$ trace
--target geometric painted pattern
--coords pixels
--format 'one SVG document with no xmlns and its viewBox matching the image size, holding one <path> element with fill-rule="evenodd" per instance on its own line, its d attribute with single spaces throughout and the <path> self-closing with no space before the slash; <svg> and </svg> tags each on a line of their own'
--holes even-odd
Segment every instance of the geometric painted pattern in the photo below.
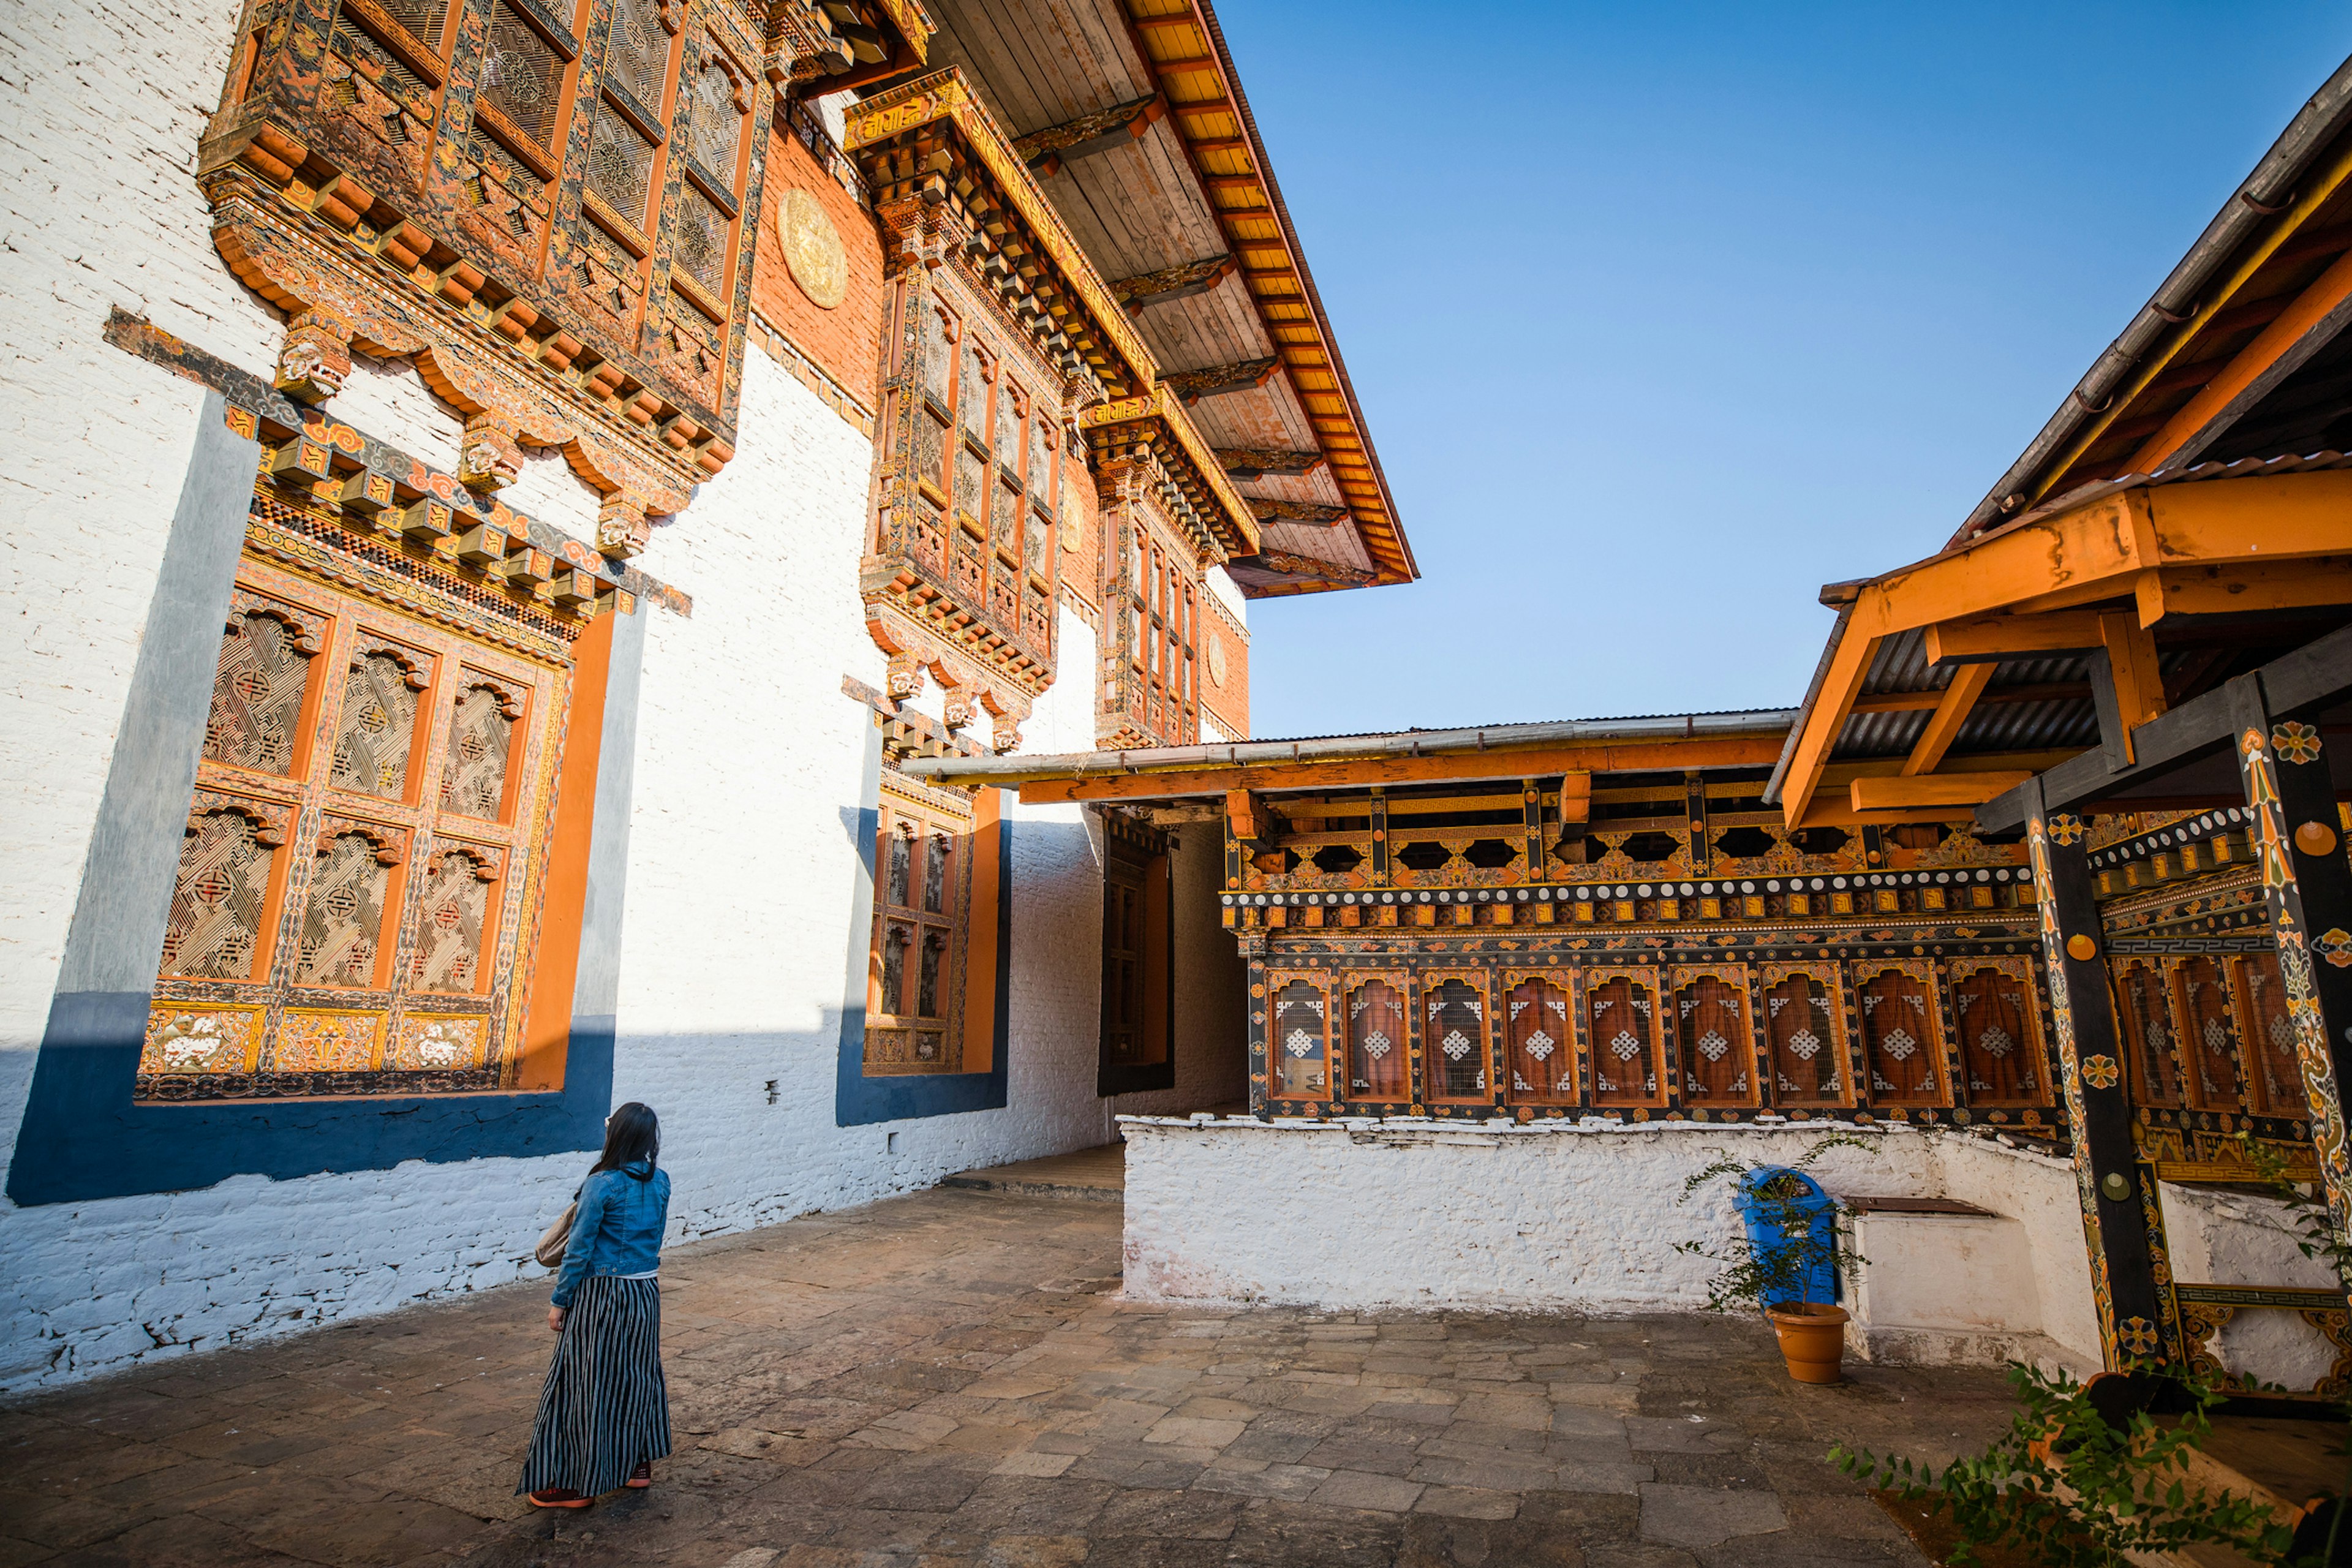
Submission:
<svg viewBox="0 0 2352 1568">
<path fill-rule="evenodd" d="M 354 659 L 347 678 L 334 751 L 332 779 L 339 787 L 394 801 L 404 798 L 407 768 L 414 738 L 418 695 L 401 660 L 386 653 L 372 653 Z"/>
<path fill-rule="evenodd" d="M 366 834 L 352 830 L 330 839 L 320 853 L 300 928 L 297 981 L 299 984 L 363 987 L 373 985 L 382 937 L 383 905 L 390 868 L 378 858 L 376 842 Z"/>
<path fill-rule="evenodd" d="M 480 981 L 484 934 L 493 885 L 483 877 L 495 874 L 488 863 L 462 849 L 445 848 L 411 905 L 421 912 L 415 952 L 412 960 L 412 984 L 420 990 L 462 994 L 475 992 Z"/>
<path fill-rule="evenodd" d="M 457 698 L 453 721 L 449 755 L 442 788 L 443 805 L 470 817 L 497 821 L 504 798 L 509 753 L 519 705 L 513 705 L 496 689 L 479 685 L 464 689 Z"/>
<path fill-rule="evenodd" d="M 163 973 L 203 978 L 242 981 L 251 978 L 274 859 L 272 849 L 257 842 L 255 824 L 242 812 L 223 808 L 191 816 L 182 847 L 179 868 L 167 921 L 162 964 Z"/>
<path fill-rule="evenodd" d="M 207 719 L 203 753 L 208 760 L 283 776 L 290 771 L 311 657 L 297 647 L 297 635 L 273 616 L 247 615 L 225 635 Z"/>
</svg>

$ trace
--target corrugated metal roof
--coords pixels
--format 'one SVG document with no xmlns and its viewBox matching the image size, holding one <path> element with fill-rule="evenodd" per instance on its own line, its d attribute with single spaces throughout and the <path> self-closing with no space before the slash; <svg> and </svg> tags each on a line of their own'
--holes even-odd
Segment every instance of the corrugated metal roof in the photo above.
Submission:
<svg viewBox="0 0 2352 1568">
<path fill-rule="evenodd" d="M 1966 542 L 1971 544 L 2028 523 L 2076 509 L 2124 490 L 2223 479 L 2263 477 L 2277 474 L 2352 468 L 2352 457 L 2334 450 L 2316 453 L 2194 464 L 2185 468 L 2127 475 L 2079 487 L 2045 502 L 1997 529 L 1987 530 Z"/>
<path fill-rule="evenodd" d="M 2087 693 L 2091 662 L 2084 655 L 2002 660 L 1955 739 L 1948 754 L 1958 756 L 2086 748 L 2098 743 L 2095 707 Z M 1907 755 L 1928 723 L 1931 710 L 1851 713 L 1832 753 L 1832 760 L 1850 761 Z M 1951 672 L 1930 668 L 1926 659 L 1924 633 L 1915 629 L 1884 639 L 1863 686 L 1864 696 L 1939 692 L 1948 685 Z M 2084 686 L 2086 694 L 2027 700 L 2001 700 L 1999 694 L 2021 688 Z M 2194 656 L 2184 651 L 2160 655 L 2158 670 L 2168 677 Z"/>
</svg>

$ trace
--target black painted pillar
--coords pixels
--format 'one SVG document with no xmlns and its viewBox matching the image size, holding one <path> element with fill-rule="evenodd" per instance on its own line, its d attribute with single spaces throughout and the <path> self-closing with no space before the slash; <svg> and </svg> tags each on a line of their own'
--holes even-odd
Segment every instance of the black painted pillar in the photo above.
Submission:
<svg viewBox="0 0 2352 1568">
<path fill-rule="evenodd" d="M 2270 714 L 2259 675 L 2247 675 L 2228 685 L 2234 746 L 2253 818 L 2252 834 L 2310 1115 L 2310 1126 L 2337 1239 L 2352 1241 L 2352 1157 L 2347 1157 L 2341 1085 L 2352 1075 L 2352 865 L 2347 865 L 2327 763 L 2316 724 Z"/>
<path fill-rule="evenodd" d="M 2126 1071 L 2086 852 L 2087 826 L 2074 815 L 2045 812 L 2040 779 L 2027 784 L 2028 843 L 2035 881 L 2077 1180 L 2105 1359 L 2110 1371 L 2134 1362 L 2171 1359 L 2177 1338 L 2169 1293 L 2157 1284 L 2155 1263 L 2161 1251 L 2153 1174 L 2139 1166 Z"/>
</svg>

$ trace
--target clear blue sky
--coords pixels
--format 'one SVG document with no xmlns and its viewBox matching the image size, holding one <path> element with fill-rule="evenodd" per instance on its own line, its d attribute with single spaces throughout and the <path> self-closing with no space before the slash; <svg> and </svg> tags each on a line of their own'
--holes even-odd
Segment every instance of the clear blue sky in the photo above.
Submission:
<svg viewBox="0 0 2352 1568">
<path fill-rule="evenodd" d="M 1424 575 L 1417 584 L 1254 603 L 1253 730 L 1261 736 L 1797 704 L 1832 624 L 1816 587 L 1932 554 L 2016 456 L 2352 45 L 2352 10 L 2319 4 L 1866 5 L 1462 5 L 1225 0 L 1219 12 Z"/>
</svg>

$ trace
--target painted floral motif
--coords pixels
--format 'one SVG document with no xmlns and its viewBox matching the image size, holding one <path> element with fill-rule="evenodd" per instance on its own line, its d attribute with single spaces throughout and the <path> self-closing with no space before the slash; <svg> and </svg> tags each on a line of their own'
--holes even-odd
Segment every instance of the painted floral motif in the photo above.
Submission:
<svg viewBox="0 0 2352 1568">
<path fill-rule="evenodd" d="M 2048 818 L 2047 832 L 2052 841 L 2062 846 L 2072 845 L 2084 837 L 2087 830 L 2081 819 L 2070 814 L 2056 814 Z"/>
<path fill-rule="evenodd" d="M 480 1017 L 423 1017 L 413 1016 L 403 1021 L 393 1065 L 408 1069 L 453 1070 L 480 1067 L 487 1054 L 488 1020 Z"/>
<path fill-rule="evenodd" d="M 2155 1327 L 2145 1318 L 2134 1316 L 2118 1323 L 2117 1333 L 2119 1342 L 2126 1350 L 2135 1355 L 2143 1356 L 2152 1355 L 2158 1349 L 2159 1342 Z"/>
<path fill-rule="evenodd" d="M 2322 748 L 2320 733 L 2315 726 L 2296 721 L 2284 721 L 2274 727 L 2271 737 L 2272 744 L 2279 760 L 2297 765 L 2308 764 L 2318 760 Z"/>
<path fill-rule="evenodd" d="M 372 1068 L 382 1020 L 379 1016 L 362 1014 L 314 1013 L 291 1011 L 282 1018 L 272 1048 L 270 1068 L 277 1071 L 359 1071 Z"/>
<path fill-rule="evenodd" d="M 2317 954 L 2333 967 L 2352 967 L 2352 934 L 2340 928 L 2332 928 L 2314 941 L 2313 946 Z"/>
<path fill-rule="evenodd" d="M 193 1073 L 241 1071 L 246 1068 L 257 1016 L 252 1012 L 234 1011 L 197 1013 L 158 1010 L 151 1013 L 141 1065 L 142 1072 Z"/>
<path fill-rule="evenodd" d="M 2083 1062 L 2081 1071 L 2082 1079 L 2093 1087 L 2103 1089 L 2113 1088 L 2119 1081 L 2121 1069 L 2114 1058 L 2102 1054 L 2093 1056 Z"/>
</svg>

